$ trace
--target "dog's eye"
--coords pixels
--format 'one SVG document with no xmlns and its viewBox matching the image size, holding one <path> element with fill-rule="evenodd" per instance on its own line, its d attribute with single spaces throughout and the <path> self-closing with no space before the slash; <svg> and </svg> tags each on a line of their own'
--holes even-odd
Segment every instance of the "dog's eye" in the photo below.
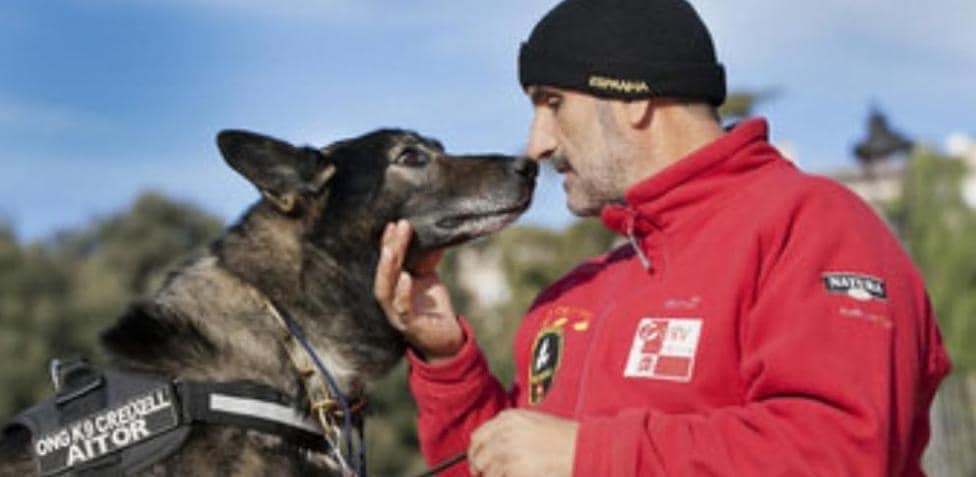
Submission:
<svg viewBox="0 0 976 477">
<path fill-rule="evenodd" d="M 400 153 L 395 162 L 398 164 L 410 167 L 420 167 L 425 165 L 429 162 L 429 158 L 427 155 L 416 149 L 411 148 L 407 148 Z"/>
</svg>

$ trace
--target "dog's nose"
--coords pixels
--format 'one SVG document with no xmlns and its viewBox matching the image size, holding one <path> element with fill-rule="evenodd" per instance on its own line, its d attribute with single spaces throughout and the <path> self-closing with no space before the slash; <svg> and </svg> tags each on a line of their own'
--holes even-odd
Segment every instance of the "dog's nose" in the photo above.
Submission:
<svg viewBox="0 0 976 477">
<path fill-rule="evenodd" d="M 536 162 L 530 159 L 524 158 L 519 158 L 512 161 L 511 166 L 512 170 L 518 174 L 526 177 L 534 180 L 538 172 L 538 166 Z"/>
</svg>

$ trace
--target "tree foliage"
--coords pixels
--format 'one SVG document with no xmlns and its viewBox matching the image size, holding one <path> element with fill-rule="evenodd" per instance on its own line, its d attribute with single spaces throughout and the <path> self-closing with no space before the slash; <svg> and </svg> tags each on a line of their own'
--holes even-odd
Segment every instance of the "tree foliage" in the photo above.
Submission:
<svg viewBox="0 0 976 477">
<path fill-rule="evenodd" d="M 956 370 L 960 371 L 976 369 L 976 349 L 971 345 L 976 339 L 976 266 L 976 250 L 970 238 L 976 236 L 976 212 L 965 203 L 962 193 L 961 182 L 966 172 L 966 166 L 962 161 L 923 151 L 918 153 L 907 163 L 902 196 L 887 207 L 886 214 L 902 238 L 925 278 L 932 303 Z"/>
<path fill-rule="evenodd" d="M 736 91 L 728 94 L 726 100 L 718 109 L 718 113 L 722 118 L 732 120 L 741 120 L 752 116 L 757 106 L 770 100 L 775 98 L 779 93 L 778 88 L 767 88 L 767 89 L 752 91 Z"/>
<path fill-rule="evenodd" d="M 47 365 L 51 358 L 82 355 L 97 359 L 101 356 L 96 346 L 98 333 L 118 316 L 129 301 L 148 292 L 153 285 L 161 280 L 166 269 L 188 253 L 203 246 L 215 237 L 221 227 L 220 220 L 187 204 L 171 201 L 157 194 L 147 193 L 138 198 L 131 210 L 95 222 L 78 230 L 62 232 L 51 240 L 20 246 L 11 227 L 0 228 L 0 360 L 0 390 L 0 416 L 8 416 L 50 393 Z"/>
</svg>

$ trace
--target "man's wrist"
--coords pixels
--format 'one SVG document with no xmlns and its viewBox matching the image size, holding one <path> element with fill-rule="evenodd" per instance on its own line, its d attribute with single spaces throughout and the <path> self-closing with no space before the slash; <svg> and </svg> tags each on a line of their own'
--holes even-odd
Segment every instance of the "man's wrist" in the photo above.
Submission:
<svg viewBox="0 0 976 477">
<path fill-rule="evenodd" d="M 460 350 L 460 346 L 457 352 L 449 355 L 424 357 L 424 361 L 429 365 L 433 367 L 440 367 L 449 363 L 455 358 Z"/>
<path fill-rule="evenodd" d="M 436 381 L 454 381 L 461 379 L 471 371 L 472 367 L 476 368 L 480 366 L 479 362 L 483 360 L 470 326 L 460 315 L 458 321 L 462 328 L 462 338 L 459 349 L 455 353 L 447 355 L 424 356 L 421 350 L 414 347 L 408 348 L 407 358 L 414 372 L 428 379 Z M 437 362 L 431 363 L 432 357 Z"/>
<path fill-rule="evenodd" d="M 468 338 L 466 332 L 462 334 L 456 345 L 447 349 L 432 351 L 424 350 L 416 346 L 411 346 L 414 356 L 426 364 L 432 367 L 439 367 L 452 361 L 461 353 Z"/>
</svg>

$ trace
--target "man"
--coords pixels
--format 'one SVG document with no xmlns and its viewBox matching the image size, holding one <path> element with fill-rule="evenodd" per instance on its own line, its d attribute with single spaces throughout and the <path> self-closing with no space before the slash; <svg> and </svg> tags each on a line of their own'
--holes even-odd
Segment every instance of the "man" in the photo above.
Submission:
<svg viewBox="0 0 976 477">
<path fill-rule="evenodd" d="M 520 80 L 535 108 L 527 153 L 536 160 L 549 160 L 564 176 L 568 207 L 579 216 L 600 214 L 604 224 L 628 239 L 625 245 L 583 264 L 541 293 L 525 317 L 514 343 L 516 376 L 509 392 L 492 377 L 466 323 L 458 318 L 434 269 L 439 257 L 431 257 L 411 274 L 400 269 L 410 231 L 408 223 L 391 224 L 385 234 L 374 291 L 392 322 L 412 344 L 410 385 L 418 403 L 421 450 L 432 464 L 467 450 L 468 466 L 455 466 L 450 472 L 490 476 L 771 475 L 921 475 L 920 458 L 929 434 L 927 411 L 936 388 L 949 366 L 920 276 L 887 228 L 865 204 L 839 185 L 799 172 L 768 143 L 766 121 L 750 120 L 725 133 L 713 112 L 725 97 L 724 71 L 715 58 L 710 35 L 692 7 L 682 0 L 567 0 L 550 11 L 534 29 L 520 54 Z"/>
</svg>

